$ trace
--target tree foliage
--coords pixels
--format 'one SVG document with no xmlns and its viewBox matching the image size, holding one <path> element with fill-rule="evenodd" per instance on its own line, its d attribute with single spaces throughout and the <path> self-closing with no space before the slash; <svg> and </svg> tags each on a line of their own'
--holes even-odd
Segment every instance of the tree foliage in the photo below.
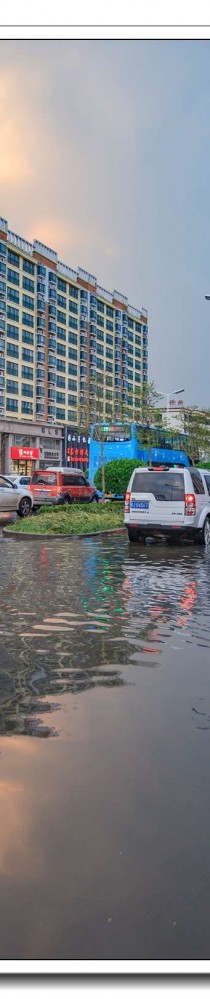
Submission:
<svg viewBox="0 0 210 999">
<path fill-rule="evenodd" d="M 144 466 L 145 462 L 140 462 L 138 458 L 134 459 L 121 459 L 108 462 L 105 467 L 106 471 L 106 492 L 115 494 L 124 495 L 127 489 L 130 477 L 136 467 Z M 100 491 L 102 488 L 102 470 L 100 467 L 95 474 L 94 481 L 96 486 Z"/>
</svg>

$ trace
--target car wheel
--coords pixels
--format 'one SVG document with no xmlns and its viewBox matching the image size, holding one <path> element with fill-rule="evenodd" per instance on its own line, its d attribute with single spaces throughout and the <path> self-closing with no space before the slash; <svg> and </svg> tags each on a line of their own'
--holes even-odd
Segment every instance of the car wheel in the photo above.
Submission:
<svg viewBox="0 0 210 999">
<path fill-rule="evenodd" d="M 23 497 L 20 502 L 17 512 L 20 517 L 25 517 L 29 515 L 31 510 L 31 500 L 27 497 Z"/>
<path fill-rule="evenodd" d="M 140 539 L 140 535 L 138 529 L 134 528 L 128 528 L 128 535 L 129 541 L 133 543 L 137 543 Z"/>
<path fill-rule="evenodd" d="M 72 498 L 67 494 L 66 494 L 63 499 L 62 501 L 62 505 L 68 505 L 72 503 Z"/>
<path fill-rule="evenodd" d="M 208 517 L 207 516 L 203 526 L 202 535 L 202 542 L 205 546 L 210 544 L 210 518 Z"/>
<path fill-rule="evenodd" d="M 91 499 L 91 503 L 98 503 L 98 498 L 97 496 L 93 496 L 92 501 Z"/>
</svg>

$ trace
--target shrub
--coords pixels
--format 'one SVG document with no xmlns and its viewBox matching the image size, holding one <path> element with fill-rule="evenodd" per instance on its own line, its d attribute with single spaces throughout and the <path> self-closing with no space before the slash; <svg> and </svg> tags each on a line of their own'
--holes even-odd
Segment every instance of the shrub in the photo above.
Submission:
<svg viewBox="0 0 210 999">
<path fill-rule="evenodd" d="M 145 466 L 145 463 L 140 461 L 137 459 L 121 459 L 112 461 L 105 464 L 105 481 L 106 493 L 120 494 L 124 495 L 126 491 L 130 477 L 135 468 L 141 466 Z M 94 481 L 96 486 L 100 491 L 102 488 L 102 471 L 100 467 L 95 474 Z"/>
</svg>

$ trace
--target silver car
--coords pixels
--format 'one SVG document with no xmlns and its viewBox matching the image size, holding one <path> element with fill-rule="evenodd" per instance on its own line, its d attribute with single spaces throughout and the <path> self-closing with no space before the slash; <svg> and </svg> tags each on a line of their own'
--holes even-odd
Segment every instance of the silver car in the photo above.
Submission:
<svg viewBox="0 0 210 999">
<path fill-rule="evenodd" d="M 0 474 L 0 513 L 11 513 L 16 512 L 21 517 L 25 517 L 29 515 L 33 506 L 33 498 L 31 492 L 26 487 L 18 486 L 16 482 L 12 482 L 10 478 Z"/>
</svg>

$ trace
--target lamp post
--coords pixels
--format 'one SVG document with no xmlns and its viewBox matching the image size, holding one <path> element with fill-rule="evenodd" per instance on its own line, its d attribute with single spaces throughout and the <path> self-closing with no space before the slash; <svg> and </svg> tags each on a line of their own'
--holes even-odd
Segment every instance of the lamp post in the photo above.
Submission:
<svg viewBox="0 0 210 999">
<path fill-rule="evenodd" d="M 169 415 L 169 401 L 171 396 L 183 394 L 185 390 L 184 388 L 180 390 L 174 390 L 173 392 L 169 393 L 158 391 L 158 395 L 162 398 L 166 398 L 167 402 L 166 403 L 166 407 L 167 419 Z M 210 295 L 209 298 L 210 300 Z"/>
</svg>

